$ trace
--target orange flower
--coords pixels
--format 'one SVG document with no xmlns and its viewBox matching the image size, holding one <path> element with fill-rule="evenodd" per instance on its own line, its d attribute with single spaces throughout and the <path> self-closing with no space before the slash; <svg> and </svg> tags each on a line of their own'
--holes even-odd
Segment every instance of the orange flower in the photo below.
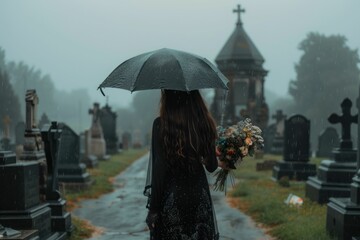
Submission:
<svg viewBox="0 0 360 240">
<path fill-rule="evenodd" d="M 246 139 L 245 137 L 245 141 L 246 145 L 251 146 L 253 143 L 251 139 L 252 138 L 247 137 Z"/>
</svg>

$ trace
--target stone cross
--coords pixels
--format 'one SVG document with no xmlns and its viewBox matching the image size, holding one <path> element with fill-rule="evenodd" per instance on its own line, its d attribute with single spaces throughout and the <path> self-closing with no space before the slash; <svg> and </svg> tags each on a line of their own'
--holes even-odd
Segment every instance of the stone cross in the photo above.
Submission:
<svg viewBox="0 0 360 240">
<path fill-rule="evenodd" d="M 342 134 L 340 146 L 341 149 L 352 149 L 351 132 L 351 124 L 353 123 L 357 123 L 358 119 L 358 115 L 351 115 L 351 110 L 352 104 L 351 99 L 345 98 L 341 104 L 342 111 L 342 115 L 340 116 L 334 113 L 329 116 L 328 120 L 331 124 L 335 124 L 340 123 L 342 127 Z"/>
<path fill-rule="evenodd" d="M 26 98 L 26 130 L 30 131 L 35 128 L 37 128 L 37 124 L 36 117 L 37 109 L 39 101 L 38 97 L 36 93 L 36 90 L 32 89 L 28 90 L 27 89 L 25 100 Z"/>
<path fill-rule="evenodd" d="M 236 24 L 238 25 L 242 25 L 242 24 L 241 20 L 240 15 L 243 11 L 244 14 L 245 10 L 246 9 L 241 9 L 240 5 L 237 5 L 237 9 L 233 9 L 233 13 L 237 13 L 238 17 L 238 20 Z"/>
<path fill-rule="evenodd" d="M 4 134 L 3 138 L 8 139 L 10 138 L 10 130 L 9 132 L 11 120 L 9 116 L 7 114 L 3 119 L 3 125 L 4 131 L 3 129 Z"/>
<path fill-rule="evenodd" d="M 276 114 L 271 117 L 276 120 L 276 124 L 277 124 L 285 118 L 286 118 L 286 115 L 283 114 L 282 110 L 277 110 Z"/>
</svg>

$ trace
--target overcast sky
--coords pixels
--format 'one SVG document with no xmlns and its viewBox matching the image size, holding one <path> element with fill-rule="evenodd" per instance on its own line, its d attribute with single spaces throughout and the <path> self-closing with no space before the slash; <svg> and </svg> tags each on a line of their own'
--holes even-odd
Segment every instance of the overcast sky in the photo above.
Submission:
<svg viewBox="0 0 360 240">
<path fill-rule="evenodd" d="M 286 95 L 289 80 L 295 78 L 294 65 L 298 61 L 301 54 L 297 47 L 310 31 L 317 31 L 324 34 L 341 34 L 347 37 L 349 46 L 353 49 L 360 47 L 360 0 L 244 0 L 240 1 L 230 0 L 117 0 L 63 0 L 59 1 L 37 0 L 20 1 L 16 0 L 0 0 L 0 46 L 5 50 L 8 61 L 23 61 L 32 66 L 41 69 L 43 73 L 50 74 L 57 88 L 68 90 L 79 88 L 87 88 L 93 99 L 104 104 L 105 98 L 96 90 L 98 86 L 117 65 L 129 58 L 142 53 L 165 47 L 191 52 L 203 56 L 213 62 L 215 58 L 235 28 L 236 15 L 231 12 L 239 3 L 246 11 L 242 16 L 245 30 L 266 60 L 264 66 L 269 72 L 265 84 L 266 88 L 280 95 Z M 131 94 L 124 90 L 104 90 L 110 97 L 110 104 L 125 106 L 130 102 Z"/>
</svg>

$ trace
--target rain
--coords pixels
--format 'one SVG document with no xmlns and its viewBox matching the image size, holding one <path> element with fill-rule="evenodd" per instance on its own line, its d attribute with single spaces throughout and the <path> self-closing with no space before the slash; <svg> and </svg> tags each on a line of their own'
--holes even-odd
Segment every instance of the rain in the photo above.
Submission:
<svg viewBox="0 0 360 240">
<path fill-rule="evenodd" d="M 350 239 L 360 236 L 359 230 L 340 231 L 351 227 L 340 220 L 343 216 L 338 209 L 354 206 L 354 216 L 360 215 L 360 172 L 359 135 L 360 34 L 358 30 L 360 2 L 356 0 L 339 1 L 281 0 L 277 1 L 255 0 L 230 1 L 200 0 L 167 1 L 163 0 L 55 1 L 36 0 L 28 1 L 1 0 L 0 5 L 0 189 L 0 239 L 11 236 L 35 239 L 149 239 L 151 227 L 145 221 L 148 213 L 147 198 L 143 193 L 151 163 L 154 120 L 159 116 L 166 90 L 192 92 L 198 89 L 217 128 L 216 151 L 218 169 L 211 173 L 202 159 L 209 187 L 220 239 L 302 239 Z M 233 161 L 225 182 L 225 193 L 215 186 L 224 161 Z M 226 144 L 230 136 L 224 133 L 234 130 L 236 141 L 229 140 L 230 148 Z M 30 222 L 23 221 L 28 211 L 38 214 L 38 218 L 30 216 Z M 251 135 L 251 126 L 262 131 L 260 136 Z M 360 229 L 360 222 L 354 222 L 354 228 Z M 239 128 L 245 121 L 250 127 Z M 231 160 L 227 152 L 237 155 Z"/>
</svg>

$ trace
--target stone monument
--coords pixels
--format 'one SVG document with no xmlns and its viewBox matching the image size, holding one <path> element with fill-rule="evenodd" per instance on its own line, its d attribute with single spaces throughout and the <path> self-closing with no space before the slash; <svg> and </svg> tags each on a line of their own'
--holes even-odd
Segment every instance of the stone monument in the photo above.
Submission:
<svg viewBox="0 0 360 240">
<path fill-rule="evenodd" d="M 101 112 L 99 107 L 99 103 L 94 103 L 93 107 L 94 108 L 89 110 L 89 114 L 92 114 L 92 123 L 89 132 L 90 143 L 89 154 L 94 155 L 100 160 L 105 160 L 106 158 L 106 143 L 104 139 L 103 131 L 100 122 L 100 116 Z"/>
<path fill-rule="evenodd" d="M 46 197 L 46 201 L 51 209 L 51 228 L 52 232 L 58 232 L 62 234 L 65 238 L 68 233 L 70 234 L 72 230 L 71 217 L 70 213 L 65 211 L 66 201 L 62 199 L 59 190 L 58 180 L 61 176 L 58 175 L 58 172 L 61 166 L 59 163 L 60 153 L 59 144 L 59 140 L 63 133 L 61 129 L 58 128 L 57 122 L 52 122 L 50 127 L 50 124 L 45 124 L 41 132 L 43 142 L 44 142 L 46 158 L 47 166 L 47 172 Z"/>
<path fill-rule="evenodd" d="M 90 131 L 86 130 L 84 132 L 80 134 L 80 154 L 81 162 L 85 164 L 88 168 L 94 168 L 98 166 L 98 158 L 94 155 L 90 154 L 89 147 L 90 149 L 90 139 L 89 132 Z"/>
<path fill-rule="evenodd" d="M 37 161 L 40 166 L 39 178 L 40 186 L 40 193 L 42 196 L 42 198 L 45 198 L 44 193 L 45 195 L 46 183 L 46 168 L 47 170 L 46 163 L 45 154 L 42 145 L 41 135 L 40 131 L 37 126 L 37 122 L 36 117 L 39 100 L 35 89 L 30 89 L 32 90 L 27 90 L 25 98 L 26 104 L 26 117 L 24 139 L 23 151 L 20 156 L 18 160 L 25 161 Z"/>
<path fill-rule="evenodd" d="M 332 156 L 332 150 L 340 145 L 338 144 L 340 143 L 338 134 L 335 128 L 331 127 L 328 127 L 320 134 L 318 144 L 318 151 L 317 149 L 316 156 L 318 157 L 322 157 L 331 158 Z"/>
<path fill-rule="evenodd" d="M 273 179 L 278 180 L 285 176 L 289 177 L 289 179 L 302 180 L 300 181 L 306 180 L 310 176 L 316 175 L 316 168 L 315 164 L 307 163 L 309 162 L 310 148 L 310 121 L 301 115 L 294 115 L 285 121 L 284 142 L 284 147 L 283 156 L 284 160 L 279 162 L 274 166 L 273 171 Z"/>
<path fill-rule="evenodd" d="M 0 196 L 0 222 L 3 226 L 21 230 L 37 229 L 40 239 L 47 239 L 52 235 L 51 230 L 51 210 L 48 203 L 40 201 L 39 192 L 39 163 L 36 161 L 26 161 L 16 162 L 16 158 L 15 154 L 9 151 L 0 151 L 0 187 L 2 194 L 6 195 L 6 197 Z"/>
<path fill-rule="evenodd" d="M 342 127 L 342 135 L 340 143 L 340 148 L 336 148 L 333 152 L 334 160 L 329 160 L 327 159 L 322 161 L 318 169 L 318 173 L 317 177 L 310 177 L 306 184 L 306 196 L 313 201 L 320 203 L 327 203 L 330 197 L 350 197 L 350 184 L 356 172 L 356 155 L 357 153 L 353 146 L 350 133 L 351 125 L 353 123 L 357 123 L 357 116 L 351 115 L 351 111 L 352 103 L 350 99 L 346 98 L 341 104 L 342 112 L 342 116 L 338 116 L 337 114 L 332 114 L 328 119 L 330 123 L 335 124 L 340 123 Z"/>
<path fill-rule="evenodd" d="M 93 181 L 91 179 L 89 174 L 86 169 L 86 165 L 80 162 L 80 138 L 70 127 L 61 122 L 60 127 L 62 131 L 58 155 L 58 181 L 64 185 L 66 189 L 75 189 L 77 190 L 86 188 L 90 186 Z"/>
<path fill-rule="evenodd" d="M 282 154 L 284 150 L 284 128 L 286 119 L 286 115 L 283 114 L 282 110 L 277 110 L 276 115 L 273 115 L 272 118 L 276 120 L 275 127 L 276 125 L 276 129 L 274 138 L 272 139 L 272 143 L 270 151 L 273 154 Z"/>
<path fill-rule="evenodd" d="M 358 134 L 357 165 L 356 164 L 357 171 L 353 178 L 350 187 L 350 198 L 331 198 L 327 206 L 327 211 L 326 228 L 328 232 L 332 235 L 336 236 L 339 240 L 352 239 L 359 239 L 360 235 L 360 114 L 358 114 Z M 360 100 L 358 97 L 357 102 L 357 107 L 360 112 Z M 360 88 L 359 90 L 359 97 L 360 95 Z"/>
<path fill-rule="evenodd" d="M 103 130 L 104 137 L 106 144 L 106 150 L 107 154 L 116 154 L 118 151 L 118 146 L 117 141 L 118 143 L 118 138 L 116 134 L 116 120 L 117 116 L 115 112 L 112 111 L 110 106 L 107 104 L 101 109 L 100 120 L 101 126 Z"/>
</svg>

